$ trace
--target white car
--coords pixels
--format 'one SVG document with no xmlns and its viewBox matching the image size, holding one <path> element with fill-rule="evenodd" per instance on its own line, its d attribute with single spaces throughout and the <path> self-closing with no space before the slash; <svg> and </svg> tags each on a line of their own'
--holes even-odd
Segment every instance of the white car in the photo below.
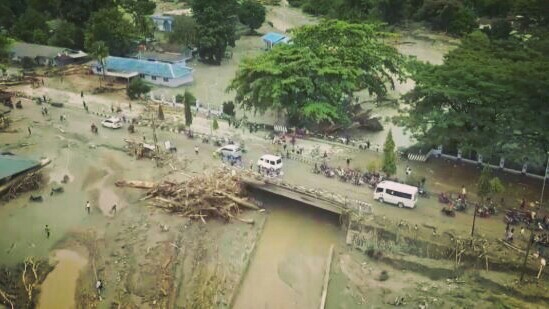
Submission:
<svg viewBox="0 0 549 309">
<path fill-rule="evenodd" d="M 101 122 L 102 126 L 110 128 L 115 129 L 121 128 L 123 125 L 122 121 L 118 118 L 113 117 L 105 120 Z"/>
<path fill-rule="evenodd" d="M 224 157 L 231 156 L 234 158 L 237 158 L 242 157 L 242 150 L 239 145 L 234 144 L 232 145 L 227 145 L 222 147 L 217 150 L 218 153 L 223 155 Z"/>
<path fill-rule="evenodd" d="M 273 170 L 277 171 L 281 170 L 283 165 L 282 163 L 282 159 L 280 156 L 270 155 L 262 155 L 257 162 L 257 165 L 262 168 L 269 170 Z"/>
</svg>

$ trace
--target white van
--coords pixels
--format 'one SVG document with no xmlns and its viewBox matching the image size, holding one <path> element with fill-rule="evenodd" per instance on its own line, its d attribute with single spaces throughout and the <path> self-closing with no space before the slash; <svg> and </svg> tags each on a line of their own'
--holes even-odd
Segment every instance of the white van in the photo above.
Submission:
<svg viewBox="0 0 549 309">
<path fill-rule="evenodd" d="M 269 170 L 273 170 L 277 171 L 282 169 L 283 164 L 282 163 L 282 158 L 278 156 L 272 155 L 262 155 L 257 162 L 257 165 L 262 168 Z"/>
<path fill-rule="evenodd" d="M 413 186 L 408 185 L 390 181 L 381 181 L 377 186 L 374 192 L 374 199 L 382 203 L 384 202 L 396 205 L 400 207 L 414 208 L 417 201 L 418 195 L 418 188 Z"/>
</svg>

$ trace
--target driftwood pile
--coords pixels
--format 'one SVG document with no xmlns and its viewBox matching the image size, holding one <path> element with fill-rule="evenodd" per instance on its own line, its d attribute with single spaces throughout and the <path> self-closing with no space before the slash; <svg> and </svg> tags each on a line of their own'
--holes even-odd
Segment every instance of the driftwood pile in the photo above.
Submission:
<svg viewBox="0 0 549 309">
<path fill-rule="evenodd" d="M 25 175 L 20 178 L 16 180 L 7 188 L 3 197 L 6 202 L 17 197 L 17 195 L 21 193 L 39 189 L 45 181 L 41 172 L 34 172 Z"/>
<path fill-rule="evenodd" d="M 143 199 L 151 201 L 151 205 L 165 210 L 169 212 L 178 214 L 192 218 L 199 219 L 204 222 L 208 218 L 219 218 L 229 221 L 233 219 L 248 223 L 254 222 L 237 217 L 243 208 L 259 210 L 259 207 L 247 200 L 240 176 L 228 169 L 222 168 L 210 174 L 205 174 L 191 178 L 183 182 L 164 181 L 157 184 L 140 181 L 119 181 L 115 184 L 120 187 L 131 187 L 145 189 L 150 189 L 147 194 Z"/>
</svg>

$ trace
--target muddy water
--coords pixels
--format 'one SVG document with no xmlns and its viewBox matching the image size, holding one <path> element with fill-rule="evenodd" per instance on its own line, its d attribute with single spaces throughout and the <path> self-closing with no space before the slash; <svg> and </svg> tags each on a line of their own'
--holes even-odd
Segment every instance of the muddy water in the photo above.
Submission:
<svg viewBox="0 0 549 309">
<path fill-rule="evenodd" d="M 54 258 L 58 263 L 55 268 L 47 277 L 41 287 L 41 292 L 38 305 L 38 309 L 61 308 L 75 308 L 75 301 L 74 297 L 76 289 L 76 285 L 81 269 L 86 265 L 88 261 L 76 252 L 69 250 L 56 250 Z"/>
<path fill-rule="evenodd" d="M 343 241 L 343 236 L 338 227 L 338 218 L 334 215 L 314 210 L 300 204 L 292 203 L 280 199 L 268 198 L 265 202 L 267 208 L 270 212 L 262 234 L 234 305 L 235 309 L 276 308 L 313 308 L 319 305 L 323 279 L 330 244 L 337 244 Z"/>
</svg>

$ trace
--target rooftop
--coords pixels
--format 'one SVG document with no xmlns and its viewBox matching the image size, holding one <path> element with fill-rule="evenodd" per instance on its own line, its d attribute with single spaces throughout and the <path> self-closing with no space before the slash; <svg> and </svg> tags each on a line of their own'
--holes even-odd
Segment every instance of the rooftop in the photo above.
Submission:
<svg viewBox="0 0 549 309">
<path fill-rule="evenodd" d="M 164 62 L 175 63 L 179 62 L 183 62 L 187 59 L 182 54 L 178 53 L 162 53 L 151 51 L 144 51 L 131 56 L 134 58 L 145 60 L 154 60 Z"/>
<path fill-rule="evenodd" d="M 24 172 L 37 166 L 41 163 L 40 162 L 15 156 L 7 155 L 0 155 L 0 181 L 8 177 Z"/>
<path fill-rule="evenodd" d="M 35 44 L 20 42 L 16 42 L 11 45 L 10 51 L 17 56 L 22 58 L 23 57 L 35 58 L 39 56 L 49 58 L 54 58 L 60 55 L 64 54 L 72 58 L 79 58 L 87 56 L 87 54 L 81 51 L 77 51 L 65 48 L 43 45 Z"/>
<path fill-rule="evenodd" d="M 166 78 L 180 78 L 188 75 L 192 73 L 192 69 L 185 66 L 185 63 L 175 63 L 175 64 L 157 61 L 143 60 L 142 59 L 126 58 L 109 56 L 104 60 L 108 71 L 124 72 L 126 73 L 137 72 L 141 74 Z"/>
<path fill-rule="evenodd" d="M 287 41 L 288 39 L 288 37 L 282 34 L 273 32 L 269 32 L 262 37 L 263 40 L 272 43 L 270 44 L 275 44 L 283 41 Z"/>
</svg>

